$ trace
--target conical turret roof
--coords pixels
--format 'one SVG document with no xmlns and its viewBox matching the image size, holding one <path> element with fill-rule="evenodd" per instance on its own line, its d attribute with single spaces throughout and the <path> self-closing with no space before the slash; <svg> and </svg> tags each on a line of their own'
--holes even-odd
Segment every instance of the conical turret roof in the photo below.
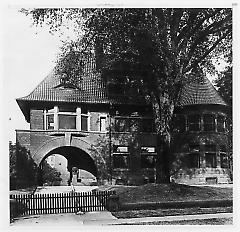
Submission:
<svg viewBox="0 0 240 232">
<path fill-rule="evenodd" d="M 226 102 L 223 99 L 219 94 L 208 78 L 206 76 L 202 76 L 201 79 L 197 78 L 194 79 L 185 85 L 182 90 L 181 93 L 179 101 L 177 105 L 179 106 L 196 105 L 204 105 L 208 104 L 219 105 L 223 105 L 227 106 Z"/>
</svg>

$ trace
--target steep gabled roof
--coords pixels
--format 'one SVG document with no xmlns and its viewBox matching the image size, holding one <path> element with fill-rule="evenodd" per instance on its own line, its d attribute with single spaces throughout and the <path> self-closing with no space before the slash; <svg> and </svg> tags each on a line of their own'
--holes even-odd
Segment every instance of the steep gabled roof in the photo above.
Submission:
<svg viewBox="0 0 240 232">
<path fill-rule="evenodd" d="M 203 76 L 201 80 L 196 79 L 185 85 L 182 90 L 179 101 L 177 105 L 179 106 L 198 105 L 207 105 L 211 104 L 216 105 L 222 105 L 227 106 L 226 102 L 224 101 L 210 81 L 206 76 Z"/>
</svg>

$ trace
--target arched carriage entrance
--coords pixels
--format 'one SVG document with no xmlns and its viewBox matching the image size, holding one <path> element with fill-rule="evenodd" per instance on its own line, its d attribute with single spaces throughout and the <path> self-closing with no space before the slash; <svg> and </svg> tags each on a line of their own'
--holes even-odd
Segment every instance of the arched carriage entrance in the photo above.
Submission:
<svg viewBox="0 0 240 232">
<path fill-rule="evenodd" d="M 49 157 L 56 154 L 65 157 L 67 160 L 67 169 L 70 175 L 70 180 L 73 181 L 73 174 L 76 174 L 76 170 L 83 170 L 93 176 L 94 176 L 96 180 L 102 179 L 99 175 L 99 170 L 105 169 L 105 162 L 101 155 L 98 151 L 85 141 L 77 138 L 72 138 L 70 143 L 66 143 L 66 139 L 62 138 L 55 138 L 51 140 L 46 143 L 39 149 L 34 153 L 33 158 L 39 167 L 38 178 L 38 184 L 41 185 L 43 184 L 42 175 L 42 165 L 44 161 Z"/>
<path fill-rule="evenodd" d="M 54 155 L 61 156 L 65 157 L 67 161 L 67 170 L 70 174 L 69 179 L 69 183 L 72 181 L 73 175 L 77 170 L 77 178 L 80 183 L 81 180 L 78 171 L 79 170 L 84 170 L 91 174 L 95 177 L 97 178 L 98 177 L 97 168 L 95 164 L 93 159 L 84 151 L 79 148 L 75 147 L 67 146 L 62 146 L 52 150 L 48 153 L 46 155 L 42 160 L 39 166 L 41 170 L 42 169 L 43 161 L 47 159 L 49 157 Z M 55 160 L 56 164 L 53 164 L 53 167 L 56 168 L 58 164 L 58 160 Z M 38 179 L 41 180 L 41 178 Z"/>
</svg>

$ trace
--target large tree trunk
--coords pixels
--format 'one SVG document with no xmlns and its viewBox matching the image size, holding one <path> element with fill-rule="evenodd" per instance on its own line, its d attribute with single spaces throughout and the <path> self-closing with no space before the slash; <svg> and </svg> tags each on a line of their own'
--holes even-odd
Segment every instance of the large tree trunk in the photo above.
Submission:
<svg viewBox="0 0 240 232">
<path fill-rule="evenodd" d="M 157 134 L 157 149 L 156 168 L 156 183 L 169 183 L 170 181 L 170 166 L 169 162 L 170 154 L 170 143 L 167 141 L 166 140 L 165 136 L 160 134 Z"/>
<path fill-rule="evenodd" d="M 153 101 L 152 100 L 153 106 L 153 112 L 155 120 L 155 124 L 157 136 L 157 140 L 156 149 L 157 153 L 156 164 L 156 183 L 170 183 L 170 157 L 171 153 L 170 146 L 171 137 L 170 132 L 170 123 L 172 118 L 173 112 L 174 107 L 170 103 L 169 99 L 166 97 L 159 97 L 155 95 Z"/>
</svg>

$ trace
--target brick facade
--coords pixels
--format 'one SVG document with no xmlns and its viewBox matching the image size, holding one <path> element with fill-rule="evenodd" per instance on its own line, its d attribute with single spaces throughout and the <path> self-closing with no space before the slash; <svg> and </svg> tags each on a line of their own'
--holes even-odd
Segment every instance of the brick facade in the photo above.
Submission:
<svg viewBox="0 0 240 232">
<path fill-rule="evenodd" d="M 16 99 L 26 119 L 30 124 L 30 130 L 17 130 L 17 141 L 19 145 L 28 149 L 36 164 L 41 166 L 42 160 L 53 154 L 60 154 L 67 158 L 69 172 L 75 166 L 93 174 L 99 182 L 108 182 L 120 184 L 136 185 L 155 181 L 156 169 L 156 147 L 157 137 L 153 129 L 151 107 L 141 100 L 144 98 L 129 98 L 118 96 L 112 98 L 107 95 L 107 88 L 98 75 L 87 75 L 82 81 L 79 89 L 63 88 L 57 75 L 51 74 L 29 95 L 23 98 Z M 191 184 L 220 183 L 230 183 L 228 164 L 229 149 L 226 122 L 228 106 L 218 94 L 206 77 L 202 82 L 192 83 L 184 89 L 174 113 L 178 121 L 172 133 L 171 156 L 171 180 L 177 182 Z"/>
</svg>

